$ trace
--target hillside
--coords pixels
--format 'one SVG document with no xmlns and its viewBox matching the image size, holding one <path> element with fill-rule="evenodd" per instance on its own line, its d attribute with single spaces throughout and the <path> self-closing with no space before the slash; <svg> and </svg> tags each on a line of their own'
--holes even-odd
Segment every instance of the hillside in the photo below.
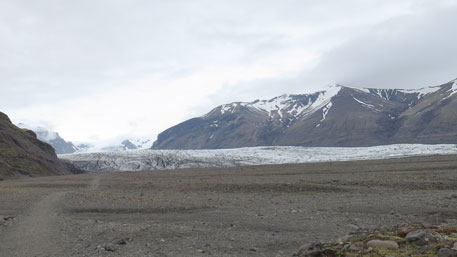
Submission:
<svg viewBox="0 0 457 257">
<path fill-rule="evenodd" d="M 405 143 L 435 144 L 440 143 L 457 143 L 457 79 L 442 85 L 414 90 L 390 89 L 376 89 L 356 88 L 338 85 L 332 87 L 328 90 L 305 95 L 284 95 L 268 100 L 258 100 L 249 103 L 235 102 L 217 107 L 204 116 L 191 119 L 163 131 L 153 145 L 152 149 L 210 149 L 261 146 L 366 146 Z"/>
<path fill-rule="evenodd" d="M 44 175 L 67 174 L 69 172 L 65 166 L 59 161 L 53 148 L 48 144 L 38 140 L 35 133 L 29 130 L 19 128 L 12 124 L 8 116 L 0 112 L 0 178 L 7 177 L 11 177 L 23 175 L 35 176 Z"/>
</svg>

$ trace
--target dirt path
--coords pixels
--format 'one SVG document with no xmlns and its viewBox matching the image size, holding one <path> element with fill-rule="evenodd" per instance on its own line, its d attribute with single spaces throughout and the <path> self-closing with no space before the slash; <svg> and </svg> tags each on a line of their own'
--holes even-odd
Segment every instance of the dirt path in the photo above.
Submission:
<svg viewBox="0 0 457 257">
<path fill-rule="evenodd" d="M 57 209 L 59 202 L 65 194 L 67 192 L 53 192 L 32 206 L 28 214 L 17 218 L 11 228 L 3 238 L 3 242 L 8 242 L 8 244 L 0 244 L 0 250 L 1 256 L 19 256 L 23 257 L 32 256 L 63 256 L 61 249 L 63 236 L 59 233 L 58 222 L 58 214 Z"/>
<path fill-rule="evenodd" d="M 31 256 L 35 257 L 66 256 L 70 254 L 68 251 L 71 247 L 70 243 L 62 228 L 61 223 L 63 225 L 61 211 L 62 200 L 69 191 L 56 191 L 47 195 L 33 205 L 25 215 L 17 217 L 5 234 L 1 236 L 0 253 L 0 257 L 26 257 Z M 98 188 L 100 180 L 100 176 L 96 175 L 89 183 L 88 188 L 94 190 Z"/>
<path fill-rule="evenodd" d="M 98 189 L 98 188 L 100 184 L 100 174 L 95 174 L 94 177 L 89 184 L 88 189 L 90 190 L 94 190 Z"/>
</svg>

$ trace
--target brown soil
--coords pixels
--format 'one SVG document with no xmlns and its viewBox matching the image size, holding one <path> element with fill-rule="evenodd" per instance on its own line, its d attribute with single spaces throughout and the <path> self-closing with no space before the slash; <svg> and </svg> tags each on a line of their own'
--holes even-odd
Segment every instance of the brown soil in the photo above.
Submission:
<svg viewBox="0 0 457 257">
<path fill-rule="evenodd" d="M 168 171 L 130 172 L 47 177 L 0 181 L 0 256 L 165 256 L 291 256 L 305 243 L 333 241 L 358 228 L 366 230 L 412 223 L 443 223 L 457 218 L 457 156 L 431 156 L 386 160 L 262 166 L 216 169 L 188 169 Z"/>
</svg>

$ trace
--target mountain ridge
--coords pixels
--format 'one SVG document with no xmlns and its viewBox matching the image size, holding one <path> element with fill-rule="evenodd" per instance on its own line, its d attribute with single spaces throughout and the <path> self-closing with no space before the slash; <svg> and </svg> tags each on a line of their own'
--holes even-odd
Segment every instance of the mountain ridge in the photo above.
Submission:
<svg viewBox="0 0 457 257">
<path fill-rule="evenodd" d="M 337 85 L 331 87 L 326 91 L 321 91 L 310 94 L 284 95 L 267 100 L 258 100 L 251 102 L 235 102 L 218 106 L 205 115 L 182 122 L 160 133 L 151 149 L 210 149 L 258 146 L 366 146 L 401 143 L 457 143 L 457 134 L 452 130 L 457 131 L 457 115 L 452 113 L 452 108 L 457 106 L 457 79 L 438 86 L 415 89 L 391 89 L 357 88 L 349 86 Z M 418 121 L 424 121 L 421 125 Z"/>
</svg>

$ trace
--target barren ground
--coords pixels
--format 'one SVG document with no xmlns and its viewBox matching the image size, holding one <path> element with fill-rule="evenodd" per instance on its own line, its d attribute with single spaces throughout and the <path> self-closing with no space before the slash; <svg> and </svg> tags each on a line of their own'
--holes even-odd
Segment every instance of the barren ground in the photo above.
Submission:
<svg viewBox="0 0 457 257">
<path fill-rule="evenodd" d="M 261 166 L 220 169 L 189 169 L 166 171 L 108 173 L 34 178 L 0 181 L 0 257 L 60 256 L 292 256 L 302 244 L 323 241 L 333 241 L 359 228 L 366 229 L 385 227 L 407 223 L 440 223 L 457 218 L 457 156 L 430 156 L 388 160 Z"/>
</svg>

